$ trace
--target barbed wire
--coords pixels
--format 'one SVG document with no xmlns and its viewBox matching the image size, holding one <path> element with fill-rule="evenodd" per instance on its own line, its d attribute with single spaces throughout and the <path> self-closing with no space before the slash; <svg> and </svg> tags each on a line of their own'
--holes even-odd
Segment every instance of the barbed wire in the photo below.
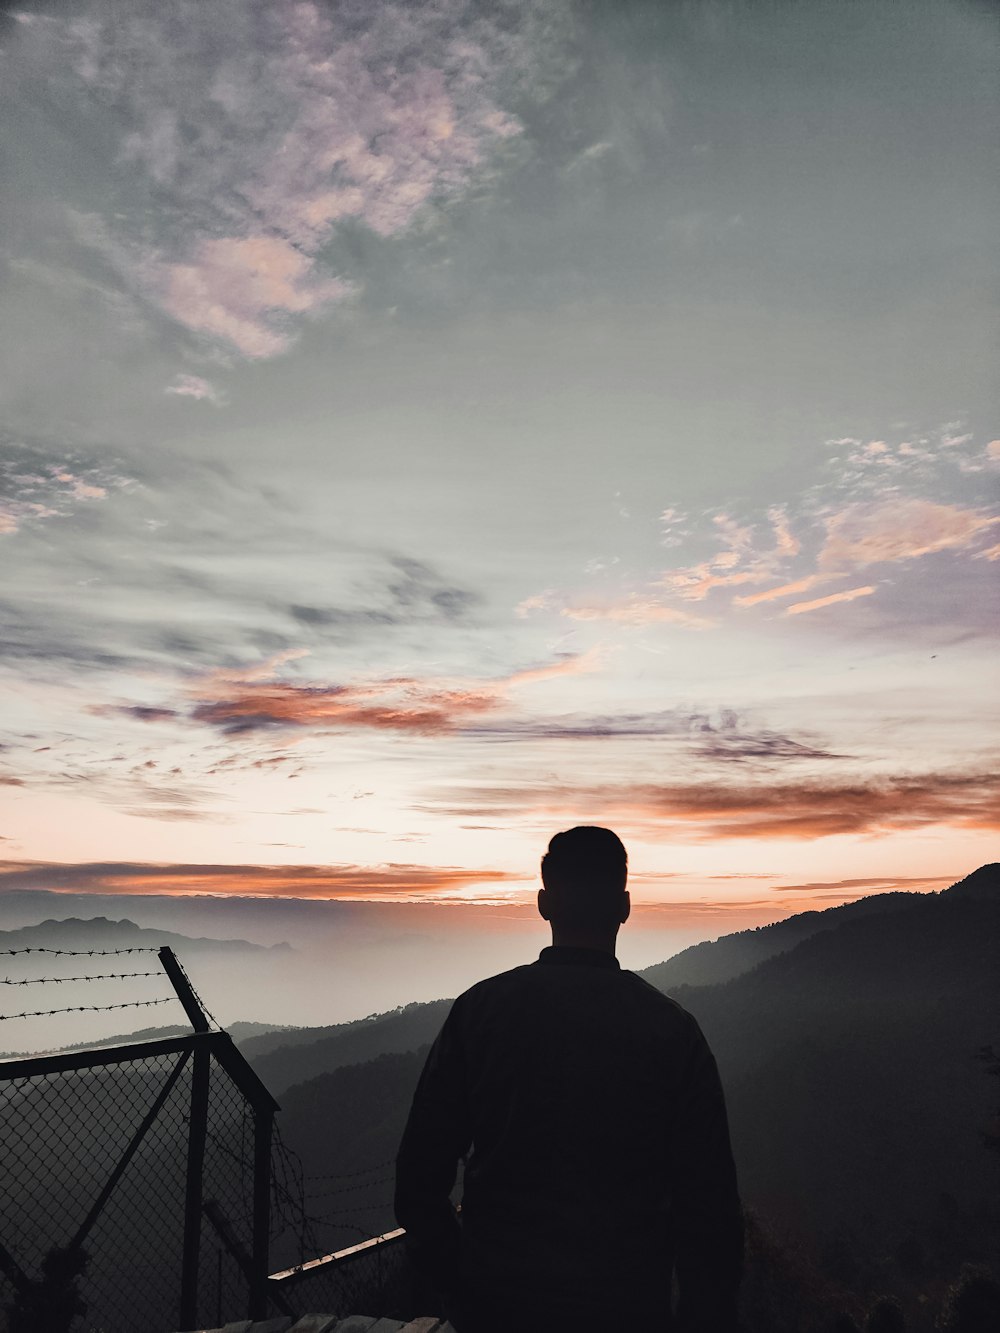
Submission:
<svg viewBox="0 0 1000 1333">
<path fill-rule="evenodd" d="M 185 979 L 196 1001 L 204 1014 L 217 1029 L 221 1031 L 224 1030 L 222 1025 L 211 1012 L 194 986 L 184 967 L 180 960 L 175 958 L 175 962 Z"/>
<path fill-rule="evenodd" d="M 11 956 L 23 954 L 42 953 L 64 956 L 115 956 L 125 954 L 158 952 L 157 948 L 150 946 L 140 946 L 107 950 L 96 949 L 88 950 L 65 950 L 39 946 L 34 946 L 17 949 L 0 950 L 0 956 Z"/>
<path fill-rule="evenodd" d="M 357 1218 L 361 1213 L 382 1212 L 391 1209 L 391 1204 L 387 1201 L 378 1204 L 357 1206 L 351 1212 L 343 1213 L 335 1213 L 323 1214 L 322 1220 L 334 1225 L 339 1224 L 340 1219 L 351 1218 Z"/>
<path fill-rule="evenodd" d="M 24 986 L 34 984 L 41 984 L 113 979 L 129 979 L 151 977 L 163 977 L 163 971 L 139 972 L 123 974 L 93 974 L 65 977 L 53 977 L 33 978 L 17 980 L 8 978 L 0 978 L 0 984 L 12 986 Z"/>
<path fill-rule="evenodd" d="M 316 1180 L 351 1179 L 383 1169 L 388 1166 L 395 1165 L 396 1158 L 394 1156 L 379 1163 L 350 1172 L 307 1174 L 305 1178 L 307 1181 Z"/>
<path fill-rule="evenodd" d="M 370 1225 L 366 1227 L 341 1220 L 333 1220 L 329 1218 L 310 1215 L 306 1215 L 308 1221 L 311 1225 L 324 1227 L 331 1230 L 350 1231 L 368 1240 L 378 1239 L 372 1236 L 372 1229 Z M 322 1244 L 316 1238 L 315 1247 L 317 1251 L 324 1249 Z M 321 1257 L 318 1252 L 314 1257 Z"/>
<path fill-rule="evenodd" d="M 50 1016 L 75 1012 L 102 1012 L 130 1007 L 140 1007 L 157 1005 L 173 1001 L 177 997 L 171 996 L 166 998 L 140 1001 L 136 1001 L 100 1006 L 73 1006 L 45 1011 L 28 1011 L 16 1014 L 0 1015 L 0 1021 L 7 1021 L 24 1018 Z"/>
<path fill-rule="evenodd" d="M 378 1180 L 370 1181 L 344 1187 L 307 1191 L 308 1197 L 313 1198 L 327 1197 L 374 1188 L 395 1180 L 394 1174 L 382 1177 Z"/>
<path fill-rule="evenodd" d="M 322 1247 L 314 1229 L 314 1220 L 306 1210 L 303 1162 L 300 1155 L 286 1145 L 281 1135 L 280 1126 L 276 1121 L 274 1125 L 274 1152 L 272 1158 L 272 1180 L 277 1213 L 282 1224 L 295 1236 L 300 1257 L 304 1258 L 311 1253 L 313 1257 L 317 1256 Z M 277 1176 L 280 1169 L 280 1182 Z"/>
</svg>

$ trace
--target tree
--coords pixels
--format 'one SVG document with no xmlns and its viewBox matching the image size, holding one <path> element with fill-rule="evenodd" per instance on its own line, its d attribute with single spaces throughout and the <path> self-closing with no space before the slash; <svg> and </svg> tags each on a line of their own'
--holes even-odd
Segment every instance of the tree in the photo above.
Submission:
<svg viewBox="0 0 1000 1333">
<path fill-rule="evenodd" d="M 86 1314 L 87 1304 L 82 1301 L 76 1283 L 85 1270 L 88 1259 L 83 1250 L 54 1247 L 45 1256 L 41 1264 L 42 1275 L 39 1280 L 30 1280 L 19 1286 L 8 1312 L 8 1333 L 68 1333 L 75 1318 Z"/>
<path fill-rule="evenodd" d="M 994 1333 L 1000 1326 L 1000 1284 L 985 1270 L 966 1265 L 957 1280 L 946 1292 L 940 1317 L 937 1322 L 938 1333 Z"/>
<path fill-rule="evenodd" d="M 897 1300 L 890 1296 L 882 1296 L 877 1299 L 869 1311 L 865 1324 L 865 1333 L 905 1333 L 906 1323 L 902 1308 Z"/>
</svg>

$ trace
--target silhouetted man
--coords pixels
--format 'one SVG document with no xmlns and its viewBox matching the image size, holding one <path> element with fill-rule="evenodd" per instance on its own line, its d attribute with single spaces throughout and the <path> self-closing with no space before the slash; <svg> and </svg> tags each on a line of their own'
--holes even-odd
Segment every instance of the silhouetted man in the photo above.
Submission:
<svg viewBox="0 0 1000 1333">
<path fill-rule="evenodd" d="M 396 1211 L 414 1259 L 437 1285 L 458 1333 L 580 1333 L 634 1328 L 696 1333 L 734 1333 L 742 1250 L 742 1221 L 722 1090 L 713 1057 L 694 1019 L 677 1004 L 617 963 L 614 941 L 630 910 L 625 847 L 610 829 L 580 827 L 555 835 L 542 862 L 538 910 L 551 925 L 553 944 L 536 961 L 481 982 L 457 998 L 425 1062 L 397 1158 Z M 449 1200 L 461 1158 L 466 1158 L 460 1217 Z M 677 1275 L 677 1314 L 671 1315 L 671 1278 Z"/>
</svg>

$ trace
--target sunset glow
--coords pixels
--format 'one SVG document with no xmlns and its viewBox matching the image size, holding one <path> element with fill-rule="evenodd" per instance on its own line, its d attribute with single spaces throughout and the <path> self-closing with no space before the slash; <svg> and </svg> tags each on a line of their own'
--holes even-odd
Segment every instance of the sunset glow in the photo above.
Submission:
<svg viewBox="0 0 1000 1333">
<path fill-rule="evenodd" d="M 3 571 L 0 894 L 171 895 L 481 904 L 531 914 L 539 858 L 552 832 L 580 822 L 612 825 L 629 848 L 638 930 L 671 922 L 709 935 L 890 889 L 938 890 L 994 857 L 1000 809 L 995 747 L 998 404 L 994 309 L 998 130 L 987 14 L 974 4 L 751 6 L 579 6 L 560 0 L 486 6 L 465 0 L 345 7 L 319 1 L 76 0 L 1 16 L 3 135 L 18 181 L 3 202 L 4 387 L 0 405 L 0 561 Z M 859 63 L 879 76 L 861 92 Z"/>
</svg>

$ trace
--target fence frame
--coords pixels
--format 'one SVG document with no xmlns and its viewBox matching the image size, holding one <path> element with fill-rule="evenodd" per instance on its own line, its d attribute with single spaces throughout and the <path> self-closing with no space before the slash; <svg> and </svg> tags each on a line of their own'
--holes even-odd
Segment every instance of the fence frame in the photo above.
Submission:
<svg viewBox="0 0 1000 1333">
<path fill-rule="evenodd" d="M 254 1320 L 267 1318 L 270 1208 L 270 1164 L 273 1117 L 279 1106 L 225 1031 L 200 1030 L 186 1035 L 107 1047 L 0 1061 L 0 1083 L 123 1064 L 176 1053 L 180 1059 L 166 1080 L 172 1083 L 189 1058 L 193 1059 L 192 1112 L 190 1121 L 181 1292 L 180 1329 L 197 1329 L 198 1265 L 202 1218 L 201 1173 L 207 1134 L 207 1091 L 211 1060 L 216 1062 L 249 1104 L 253 1116 L 254 1142 L 251 1276 L 247 1318 Z M 77 1234 L 77 1242 L 95 1222 L 143 1138 L 157 1117 L 147 1113 L 106 1182 Z M 28 1280 L 1 1245 L 2 1265 L 16 1285 Z M 192 1180 L 193 1163 L 197 1162 L 197 1180 Z M 150 1108 L 158 1110 L 156 1098 Z"/>
</svg>

